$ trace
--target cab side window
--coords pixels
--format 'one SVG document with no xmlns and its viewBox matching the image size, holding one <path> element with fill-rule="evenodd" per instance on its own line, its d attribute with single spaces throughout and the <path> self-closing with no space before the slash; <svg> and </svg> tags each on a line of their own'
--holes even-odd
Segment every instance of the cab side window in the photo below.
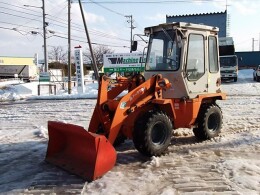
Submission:
<svg viewBox="0 0 260 195">
<path fill-rule="evenodd" d="M 217 41 L 216 37 L 212 36 L 209 36 L 209 44 L 208 49 L 209 49 L 208 53 L 209 57 L 208 55 L 209 65 L 209 70 L 211 73 L 215 73 L 219 71 L 218 60 L 217 62 L 218 57 L 217 54 L 218 56 L 217 49 Z"/>
<path fill-rule="evenodd" d="M 187 70 L 188 80 L 194 81 L 199 79 L 203 76 L 205 72 L 205 68 L 204 43 L 204 39 L 203 35 L 195 34 L 190 34 L 189 37 L 188 50 L 187 63 L 186 72 Z"/>
</svg>

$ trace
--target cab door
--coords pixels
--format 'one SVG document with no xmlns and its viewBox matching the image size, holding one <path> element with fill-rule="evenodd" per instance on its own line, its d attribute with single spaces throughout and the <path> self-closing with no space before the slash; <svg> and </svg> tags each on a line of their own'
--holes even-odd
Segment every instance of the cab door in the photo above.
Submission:
<svg viewBox="0 0 260 195">
<path fill-rule="evenodd" d="M 206 45 L 207 40 L 207 36 L 206 32 L 202 32 L 198 33 L 194 32 L 189 34 L 188 39 L 187 51 L 186 62 L 185 72 L 184 75 L 188 93 L 189 98 L 193 98 L 195 97 L 199 94 L 208 92 L 208 71 L 206 67 L 207 67 L 208 63 L 206 59 L 207 43 Z"/>
</svg>

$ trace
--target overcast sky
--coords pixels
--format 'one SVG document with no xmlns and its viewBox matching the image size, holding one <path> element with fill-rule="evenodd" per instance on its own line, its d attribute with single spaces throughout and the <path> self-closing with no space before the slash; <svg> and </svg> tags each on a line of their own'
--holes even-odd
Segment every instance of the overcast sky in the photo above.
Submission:
<svg viewBox="0 0 260 195">
<path fill-rule="evenodd" d="M 119 1 L 115 0 L 82 0 L 92 43 L 98 45 L 102 44 L 107 46 L 116 52 L 129 52 L 130 40 L 130 24 L 126 16 L 133 15 L 134 27 L 133 34 L 142 34 L 144 27 L 166 22 L 166 15 L 176 15 L 221 12 L 226 11 L 226 0 L 148 0 L 123 0 Z M 42 8 L 42 0 L 1 0 L 0 5 L 0 56 L 33 57 L 37 52 L 41 59 L 43 54 Z M 237 51 L 251 51 L 254 37 L 255 51 L 259 51 L 260 21 L 260 0 L 227 0 L 227 8 L 230 19 L 230 36 L 234 37 Z M 46 12 L 46 20 L 49 24 L 48 28 L 47 41 L 49 52 L 53 46 L 62 46 L 65 52 L 67 49 L 67 23 L 68 4 L 67 0 L 45 0 Z M 72 4 L 71 16 L 72 22 L 72 47 L 80 45 L 87 50 L 86 38 L 77 0 L 74 0 Z M 23 5 L 30 5 L 36 7 L 26 7 Z"/>
</svg>

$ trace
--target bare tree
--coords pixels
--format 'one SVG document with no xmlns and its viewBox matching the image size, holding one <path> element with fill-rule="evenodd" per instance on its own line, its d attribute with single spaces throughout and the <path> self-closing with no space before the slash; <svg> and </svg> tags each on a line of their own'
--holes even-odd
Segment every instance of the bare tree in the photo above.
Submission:
<svg viewBox="0 0 260 195">
<path fill-rule="evenodd" d="M 99 70 L 101 70 L 103 66 L 103 54 L 108 54 L 113 53 L 115 52 L 111 49 L 105 46 L 95 46 L 97 47 L 93 47 L 93 53 L 96 60 L 97 65 Z M 91 55 L 89 51 L 85 52 L 83 52 L 83 55 L 86 61 L 90 61 L 88 62 L 92 63 L 92 60 Z"/>
<path fill-rule="evenodd" d="M 68 55 L 66 51 L 63 50 L 63 47 L 59 46 L 54 46 L 50 47 L 53 48 L 48 52 L 49 56 L 48 54 L 49 59 L 55 62 L 58 62 L 63 63 L 67 62 L 67 55 Z"/>
</svg>

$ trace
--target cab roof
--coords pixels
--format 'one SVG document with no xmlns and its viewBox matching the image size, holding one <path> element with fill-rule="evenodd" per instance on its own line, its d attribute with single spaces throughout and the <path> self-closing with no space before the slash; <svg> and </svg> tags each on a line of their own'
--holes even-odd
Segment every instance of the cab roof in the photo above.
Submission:
<svg viewBox="0 0 260 195">
<path fill-rule="evenodd" d="M 210 26 L 202 24 L 198 24 L 182 22 L 177 22 L 173 23 L 163 23 L 156 26 L 146 27 L 144 30 L 146 35 L 147 34 L 152 34 L 152 32 L 161 31 L 162 29 L 162 28 L 166 30 L 176 28 L 180 28 L 184 30 L 186 29 L 187 31 L 188 29 L 195 30 L 199 30 L 215 32 L 217 33 L 219 30 L 219 28 L 217 27 Z"/>
</svg>

